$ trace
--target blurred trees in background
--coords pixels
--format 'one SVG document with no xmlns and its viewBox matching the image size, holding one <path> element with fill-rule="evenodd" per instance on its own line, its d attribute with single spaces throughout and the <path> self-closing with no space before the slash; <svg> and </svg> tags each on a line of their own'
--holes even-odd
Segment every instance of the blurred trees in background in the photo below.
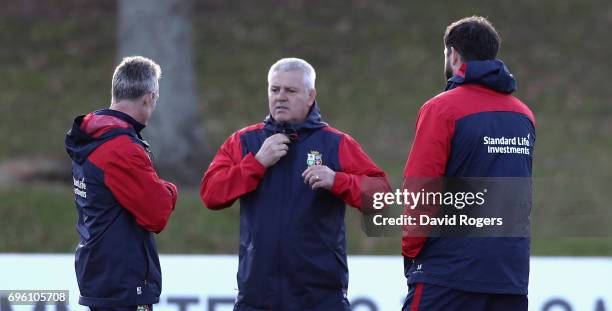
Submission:
<svg viewBox="0 0 612 311">
<path fill-rule="evenodd" d="M 76 237 L 69 164 L 62 142 L 73 117 L 109 105 L 112 72 L 122 56 L 141 54 L 153 58 L 162 65 L 161 97 L 155 114 L 144 134 L 151 141 L 162 177 L 175 181 L 176 177 L 192 182 L 182 188 L 175 213 L 158 241 L 161 252 L 233 253 L 238 250 L 238 206 L 214 213 L 203 209 L 196 188 L 211 155 L 233 131 L 263 120 L 267 112 L 266 77 L 269 67 L 280 57 L 295 56 L 308 60 L 317 70 L 318 101 L 325 121 L 356 138 L 397 187 L 412 140 L 416 115 L 421 104 L 444 89 L 442 37 L 446 26 L 456 19 L 475 14 L 489 17 L 503 38 L 500 55 L 518 80 L 517 96 L 530 105 L 537 118 L 537 138 L 533 171 L 535 176 L 533 234 L 553 239 L 534 239 L 533 254 L 612 254 L 612 239 L 586 239 L 584 234 L 560 241 L 567 228 L 587 228 L 594 233 L 606 231 L 612 221 L 610 182 L 612 174 L 612 90 L 608 83 L 612 62 L 612 41 L 607 39 L 612 25 L 612 3 L 608 0 L 573 1 L 531 0 L 503 1 L 469 0 L 460 2 L 418 1 L 310 0 L 269 1 L 223 0 L 186 1 L 172 0 L 90 0 L 4 0 L 0 9 L 0 142 L 0 237 L 0 251 L 73 251 Z M 348 244 L 350 253 L 379 254 L 399 254 L 399 239 L 367 239 L 361 231 L 359 213 L 349 208 L 347 215 Z"/>
<path fill-rule="evenodd" d="M 160 82 L 160 96 L 156 110 L 143 135 L 151 144 L 155 160 L 155 165 L 164 177 L 184 183 L 194 184 L 198 182 L 208 159 L 209 151 L 205 139 L 195 86 L 195 78 L 192 20 L 192 0 L 118 0 L 117 38 L 119 62 L 121 58 L 133 55 L 140 55 L 148 57 L 160 64 L 162 71 L 162 78 Z"/>
</svg>

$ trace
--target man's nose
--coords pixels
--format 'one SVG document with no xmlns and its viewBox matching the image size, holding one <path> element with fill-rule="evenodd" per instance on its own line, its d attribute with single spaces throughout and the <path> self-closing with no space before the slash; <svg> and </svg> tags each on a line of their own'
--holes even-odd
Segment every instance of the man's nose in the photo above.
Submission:
<svg viewBox="0 0 612 311">
<path fill-rule="evenodd" d="M 277 99 L 280 100 L 286 100 L 287 98 L 287 92 L 283 90 L 280 90 L 277 94 Z"/>
</svg>

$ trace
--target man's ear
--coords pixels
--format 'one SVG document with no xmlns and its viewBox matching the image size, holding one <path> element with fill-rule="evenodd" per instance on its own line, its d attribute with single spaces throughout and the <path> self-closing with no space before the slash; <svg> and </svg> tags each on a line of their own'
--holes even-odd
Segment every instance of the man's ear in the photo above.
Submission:
<svg viewBox="0 0 612 311">
<path fill-rule="evenodd" d="M 454 67 L 459 68 L 463 62 L 461 56 L 456 49 L 453 48 L 455 47 L 451 47 L 451 65 Z"/>
<path fill-rule="evenodd" d="M 316 88 L 315 90 L 314 88 L 309 91 L 309 108 L 313 106 L 316 96 Z"/>
<path fill-rule="evenodd" d="M 150 92 L 143 95 L 143 105 L 145 106 L 152 103 L 154 99 L 154 93 Z"/>
</svg>

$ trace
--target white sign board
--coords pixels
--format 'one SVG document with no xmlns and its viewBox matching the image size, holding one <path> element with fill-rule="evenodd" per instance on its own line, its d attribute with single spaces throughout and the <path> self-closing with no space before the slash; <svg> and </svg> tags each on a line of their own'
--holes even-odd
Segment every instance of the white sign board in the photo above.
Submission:
<svg viewBox="0 0 612 311">
<path fill-rule="evenodd" d="M 531 263 L 529 298 L 529 309 L 547 311 L 612 311 L 612 258 L 548 257 L 533 257 Z M 236 280 L 237 256 L 161 255 L 160 259 L 163 273 L 163 291 L 160 303 L 154 306 L 154 311 L 231 311 L 237 291 Z M 400 310 L 407 291 L 406 281 L 403 275 L 403 259 L 398 256 L 348 256 L 350 274 L 349 297 L 354 311 L 375 311 Z M 74 260 L 71 254 L 52 255 L 48 254 L 1 254 L 0 259 L 0 290 L 69 290 L 69 299 L 68 310 L 88 310 L 78 304 L 78 291 L 74 271 Z M 25 306 L 9 305 L 12 310 L 34 310 L 36 306 Z M 46 306 L 46 310 L 56 310 L 56 306 Z"/>
</svg>

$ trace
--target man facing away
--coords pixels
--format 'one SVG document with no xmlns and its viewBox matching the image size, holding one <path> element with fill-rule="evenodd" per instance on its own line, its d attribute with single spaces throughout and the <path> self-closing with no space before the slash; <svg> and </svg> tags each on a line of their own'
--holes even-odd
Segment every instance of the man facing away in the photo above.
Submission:
<svg viewBox="0 0 612 311">
<path fill-rule="evenodd" d="M 532 163 L 535 138 L 535 122 L 534 115 L 527 106 L 511 94 L 516 88 L 515 80 L 501 60 L 495 59 L 501 42 L 499 36 L 487 18 L 473 16 L 451 23 L 444 36 L 445 73 L 448 80 L 446 91 L 431 99 L 420 109 L 416 125 L 416 133 L 404 172 L 407 185 L 413 179 L 427 177 L 482 177 L 487 178 L 510 177 L 530 178 L 532 174 Z M 402 243 L 402 252 L 405 259 L 405 274 L 408 279 L 409 290 L 403 309 L 407 311 L 426 310 L 497 310 L 527 310 L 527 293 L 529 269 L 529 237 L 445 237 L 431 238 L 404 236 Z M 529 141 L 528 154 L 490 153 L 482 140 L 486 137 L 526 137 Z"/>
<path fill-rule="evenodd" d="M 125 58 L 115 70 L 112 82 L 112 101 L 109 109 L 102 109 L 76 118 L 72 128 L 66 136 L 66 149 L 72 161 L 72 171 L 76 206 L 78 214 L 77 230 L 80 236 L 75 258 L 76 275 L 80 291 L 79 303 L 93 310 L 152 310 L 152 304 L 158 303 L 161 290 L 161 270 L 153 233 L 158 233 L 163 230 L 174 208 L 177 198 L 177 188 L 171 183 L 160 179 L 154 170 L 148 146 L 140 134 L 154 111 L 159 94 L 160 67 L 150 59 L 138 56 Z"/>
<path fill-rule="evenodd" d="M 241 311 L 270 310 L 350 310 L 346 296 L 348 277 L 344 218 L 345 203 L 358 208 L 367 203 L 362 198 L 364 188 L 384 190 L 388 188 L 385 175 L 365 153 L 354 139 L 323 122 L 316 102 L 315 72 L 311 65 L 302 59 L 284 58 L 273 64 L 268 73 L 268 101 L 269 115 L 264 122 L 249 126 L 234 133 L 223 144 L 204 175 L 201 186 L 201 198 L 209 209 L 217 210 L 230 206 L 236 199 L 240 199 L 240 234 L 238 280 L 239 291 L 234 310 Z"/>
</svg>

